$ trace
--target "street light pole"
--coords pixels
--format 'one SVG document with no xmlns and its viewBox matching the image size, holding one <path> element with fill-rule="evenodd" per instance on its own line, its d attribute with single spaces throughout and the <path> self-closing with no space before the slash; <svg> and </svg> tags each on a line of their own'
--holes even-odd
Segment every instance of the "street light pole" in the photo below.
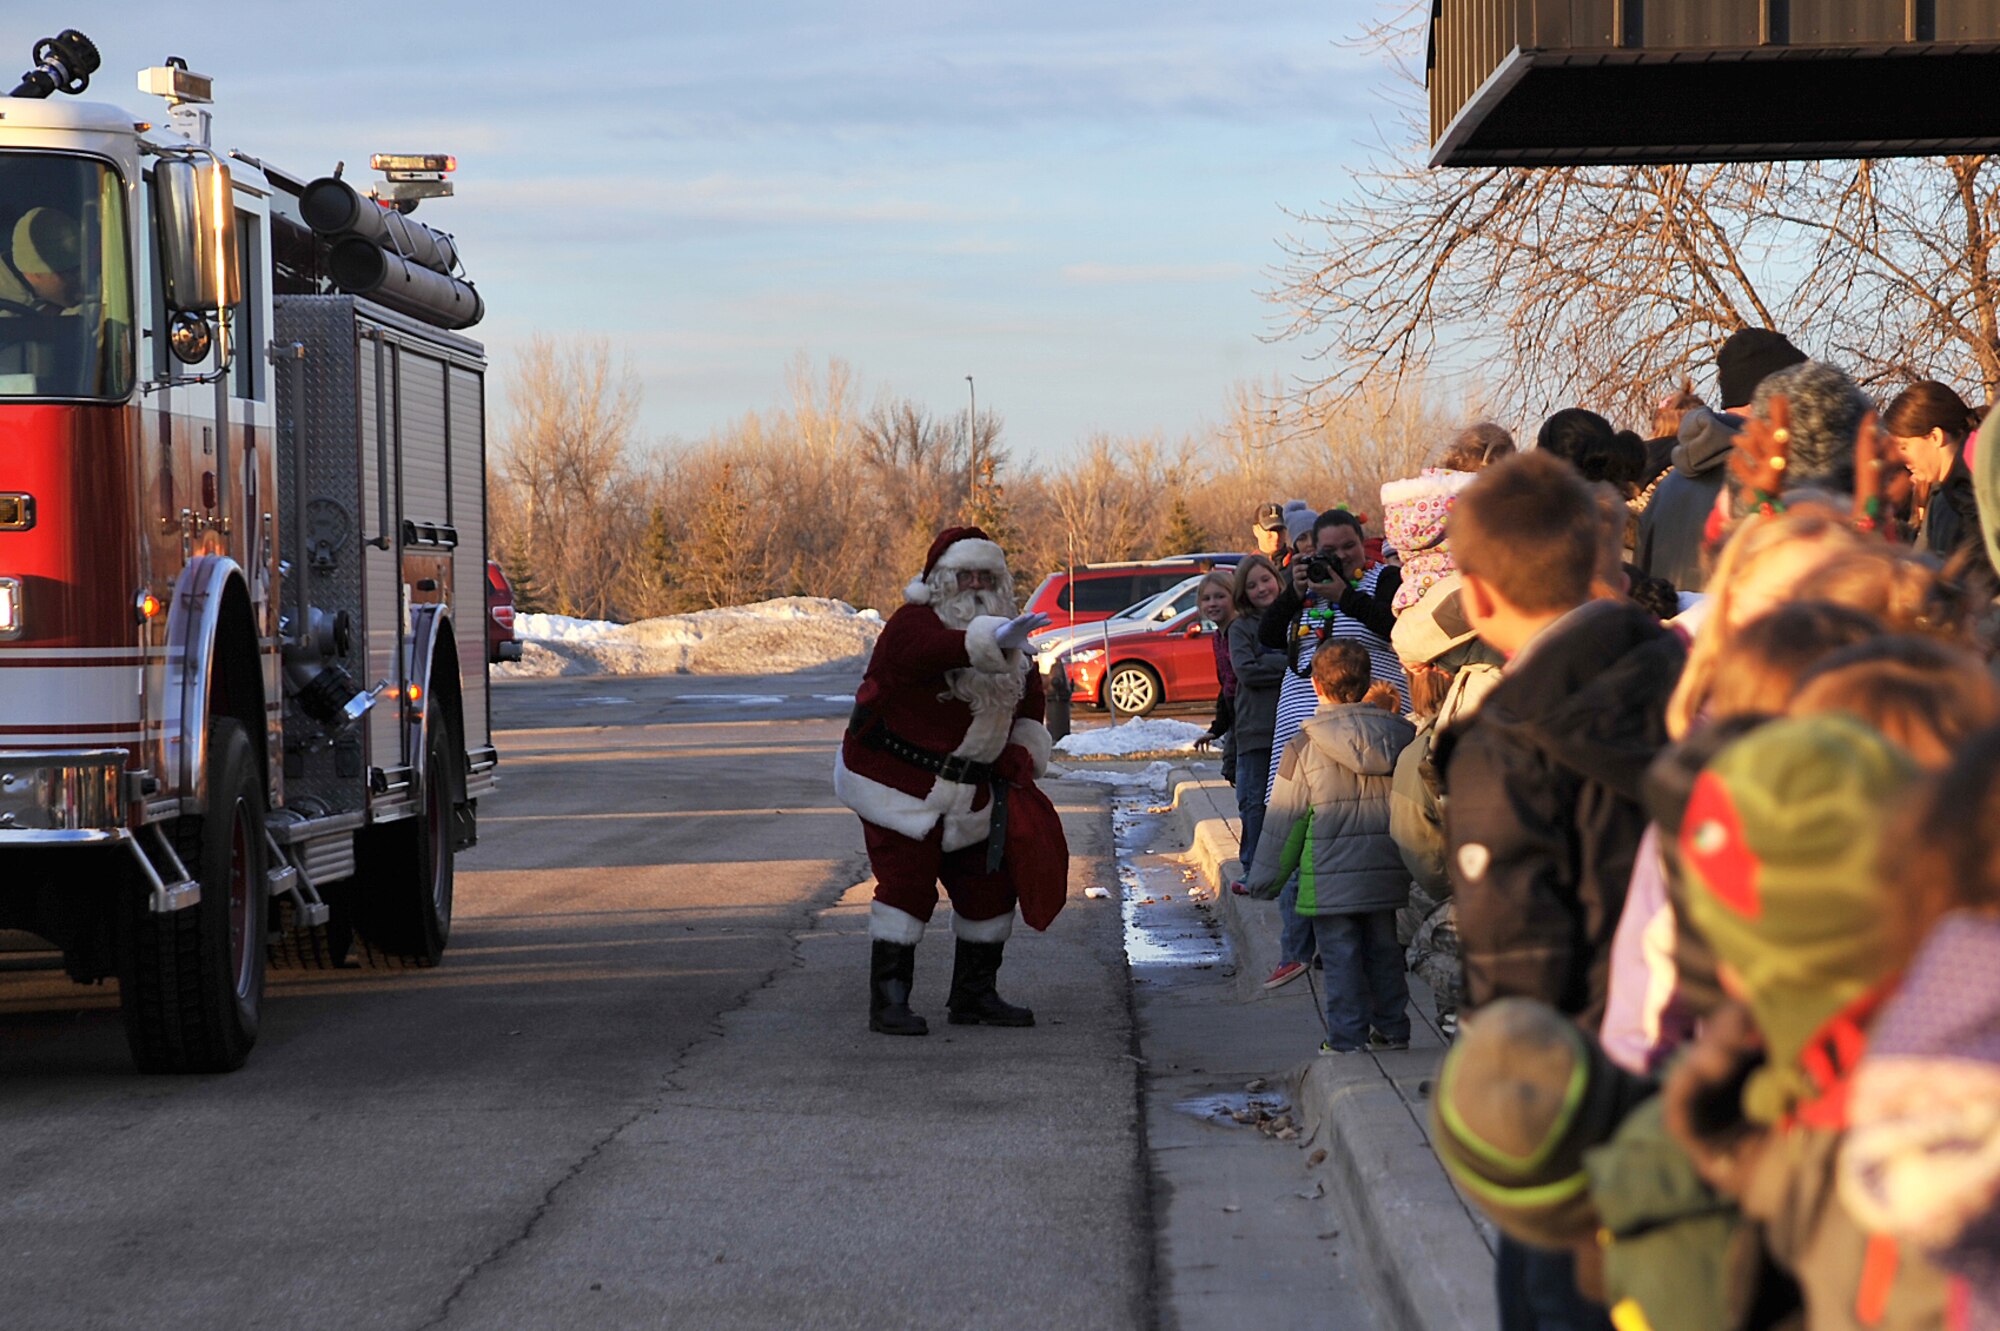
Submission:
<svg viewBox="0 0 2000 1331">
<path fill-rule="evenodd" d="M 976 430 L 976 389 L 973 376 L 969 374 L 965 377 L 968 387 L 969 398 L 968 421 L 968 503 L 975 497 L 979 478 L 978 463 L 979 448 Z"/>
</svg>

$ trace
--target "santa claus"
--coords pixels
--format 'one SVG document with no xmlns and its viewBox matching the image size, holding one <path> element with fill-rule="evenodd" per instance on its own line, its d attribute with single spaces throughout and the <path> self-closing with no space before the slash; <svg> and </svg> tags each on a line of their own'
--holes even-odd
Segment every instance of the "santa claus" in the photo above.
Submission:
<svg viewBox="0 0 2000 1331">
<path fill-rule="evenodd" d="M 835 795 L 863 819 L 866 847 L 877 882 L 871 909 L 870 1029 L 886 1034 L 924 1035 L 928 1024 L 909 1008 L 916 947 L 933 912 L 940 880 L 951 900 L 957 954 L 947 1005 L 951 1023 L 1030 1027 L 1033 1012 L 1001 1000 L 995 982 L 1014 917 L 1015 891 L 1003 861 L 1008 790 L 1025 786 L 1044 773 L 1051 750 L 1040 679 L 1024 649 L 1029 636 L 1049 622 L 1045 615 L 1018 615 L 1003 550 L 978 528 L 962 526 L 941 532 L 871 655 L 835 768 Z"/>
</svg>

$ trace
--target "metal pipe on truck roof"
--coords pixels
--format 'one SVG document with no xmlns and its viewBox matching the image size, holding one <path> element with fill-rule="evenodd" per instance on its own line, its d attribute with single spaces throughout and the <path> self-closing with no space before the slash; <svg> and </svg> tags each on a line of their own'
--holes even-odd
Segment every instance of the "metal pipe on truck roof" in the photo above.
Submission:
<svg viewBox="0 0 2000 1331">
<path fill-rule="evenodd" d="M 459 266 L 460 257 L 452 237 L 375 203 L 338 177 L 323 177 L 308 184 L 299 195 L 299 214 L 315 231 L 333 241 L 350 235 L 363 239 L 437 273 L 449 275 Z"/>
<path fill-rule="evenodd" d="M 472 284 L 409 261 L 355 234 L 338 240 L 330 249 L 327 269 L 336 287 L 427 323 L 449 329 L 463 329 L 478 323 L 484 314 L 483 300 Z"/>
</svg>

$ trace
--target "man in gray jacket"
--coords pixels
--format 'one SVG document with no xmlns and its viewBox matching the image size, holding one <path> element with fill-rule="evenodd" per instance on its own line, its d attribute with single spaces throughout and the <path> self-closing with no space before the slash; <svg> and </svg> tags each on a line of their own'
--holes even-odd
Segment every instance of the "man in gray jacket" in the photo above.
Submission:
<svg viewBox="0 0 2000 1331">
<path fill-rule="evenodd" d="M 1707 580 L 1701 557 L 1708 520 L 1727 477 L 1727 461 L 1760 383 L 1768 376 L 1808 358 L 1779 333 L 1761 329 L 1739 329 L 1724 342 L 1717 355 L 1718 393 L 1727 407 L 1720 413 L 1701 408 L 1688 411 L 1682 419 L 1671 471 L 1661 479 L 1641 519 L 1634 561 L 1649 577 L 1665 578 L 1682 591 L 1699 592 Z"/>
<path fill-rule="evenodd" d="M 1396 759 L 1415 734 L 1411 724 L 1393 712 L 1365 701 L 1373 677 L 1369 652 L 1357 643 L 1333 639 L 1321 647 L 1311 666 L 1319 707 L 1284 751 L 1248 885 L 1250 896 L 1272 899 L 1295 869 L 1300 877 L 1296 912 L 1311 928 L 1324 967 L 1326 1040 L 1320 1047 L 1324 1054 L 1409 1047 L 1408 984 L 1394 914 L 1406 899 L 1409 879 L 1390 829 L 1391 788 Z"/>
</svg>

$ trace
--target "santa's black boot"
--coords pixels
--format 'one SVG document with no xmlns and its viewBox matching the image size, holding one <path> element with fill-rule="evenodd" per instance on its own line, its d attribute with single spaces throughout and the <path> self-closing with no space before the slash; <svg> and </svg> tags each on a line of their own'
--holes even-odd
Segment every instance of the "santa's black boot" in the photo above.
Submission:
<svg viewBox="0 0 2000 1331">
<path fill-rule="evenodd" d="M 1013 1027 L 1034 1026 L 1034 1016 L 1030 1009 L 1009 1004 L 1000 998 L 996 989 L 997 972 L 1003 962 L 1004 942 L 973 942 L 960 938 L 956 943 L 954 974 L 948 1000 L 949 1021 L 953 1024 L 983 1024 Z"/>
<path fill-rule="evenodd" d="M 893 1035 L 922 1036 L 929 1032 L 926 1020 L 910 1010 L 909 1000 L 913 984 L 915 945 L 897 943 L 877 938 L 872 940 L 869 1024 L 871 1031 Z"/>
</svg>

